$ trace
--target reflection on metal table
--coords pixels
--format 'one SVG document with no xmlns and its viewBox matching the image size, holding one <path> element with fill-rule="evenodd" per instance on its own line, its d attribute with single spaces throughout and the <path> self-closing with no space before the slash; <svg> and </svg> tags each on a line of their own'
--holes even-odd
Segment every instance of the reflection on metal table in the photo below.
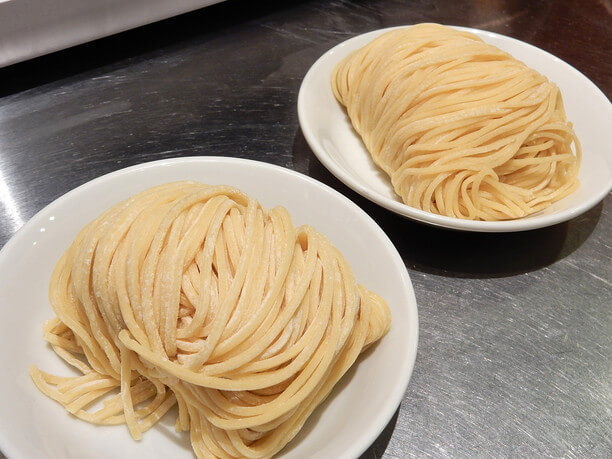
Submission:
<svg viewBox="0 0 612 459">
<path fill-rule="evenodd" d="M 610 425 L 610 360 L 612 349 L 610 314 L 612 304 L 610 231 L 612 220 L 610 197 L 586 213 L 566 223 L 525 233 L 485 234 L 454 232 L 425 226 L 406 220 L 369 202 L 336 180 L 316 159 L 306 143 L 297 123 L 296 98 L 304 73 L 323 52 L 347 38 L 378 28 L 421 22 L 436 22 L 485 29 L 511 36 L 543 48 L 579 69 L 609 96 L 612 92 L 612 40 L 610 7 L 606 2 L 530 1 L 525 0 L 404 2 L 400 0 L 268 2 L 264 3 L 230 0 L 198 11 L 0 70 L 0 243 L 4 244 L 36 212 L 69 190 L 96 177 L 127 166 L 163 158 L 198 155 L 220 155 L 261 160 L 300 171 L 331 186 L 352 199 L 381 225 L 401 253 L 415 287 L 420 317 L 419 351 L 411 382 L 396 415 L 363 457 L 532 457 L 537 456 L 606 457 L 612 449 Z"/>
</svg>

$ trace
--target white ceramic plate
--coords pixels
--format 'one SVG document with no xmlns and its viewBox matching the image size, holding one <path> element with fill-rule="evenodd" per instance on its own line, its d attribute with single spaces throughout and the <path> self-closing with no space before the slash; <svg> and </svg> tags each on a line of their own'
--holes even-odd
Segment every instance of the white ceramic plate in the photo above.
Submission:
<svg viewBox="0 0 612 459">
<path fill-rule="evenodd" d="M 285 458 L 340 457 L 357 458 L 377 437 L 394 414 L 406 389 L 415 359 L 418 333 L 416 300 L 406 268 L 396 249 L 378 225 L 357 206 L 332 189 L 308 177 L 280 167 L 253 161 L 216 157 L 194 157 L 153 162 L 128 168 L 101 177 L 75 189 L 40 211 L 7 243 L 0 253 L 0 367 L 3 373 L 0 383 L 0 448 L 10 459 L 27 458 L 174 458 L 193 458 L 187 434 L 175 434 L 173 416 L 167 416 L 138 442 L 132 440 L 125 426 L 93 426 L 69 416 L 61 406 L 39 393 L 28 376 L 28 368 L 31 363 L 55 374 L 69 374 L 67 367 L 42 340 L 42 322 L 54 316 L 46 298 L 49 276 L 56 261 L 80 228 L 106 208 L 144 189 L 160 183 L 189 179 L 211 184 L 230 184 L 257 198 L 267 208 L 282 204 L 289 210 L 296 224 L 309 223 L 326 235 L 343 253 L 353 268 L 358 281 L 387 299 L 393 314 L 392 328 L 376 347 L 366 353 L 341 381 L 325 404 L 314 412 L 301 432 L 280 456 Z"/>
<path fill-rule="evenodd" d="M 485 41 L 507 52 L 546 76 L 561 88 L 568 118 L 572 122 L 583 147 L 583 161 L 580 173 L 580 190 L 540 212 L 522 219 L 499 222 L 470 221 L 437 215 L 404 205 L 395 193 L 386 174 L 373 163 L 359 136 L 353 129 L 344 109 L 334 96 L 331 87 L 331 75 L 335 65 L 351 52 L 364 46 L 378 36 L 391 29 L 378 30 L 352 38 L 331 49 L 315 62 L 306 75 L 301 86 L 298 99 L 298 116 L 304 136 L 315 154 L 327 169 L 348 186 L 368 199 L 400 215 L 432 225 L 461 230 L 488 232 L 504 232 L 528 230 L 556 224 L 578 216 L 601 201 L 612 188 L 612 130 L 610 124 L 612 117 L 612 106 L 604 94 L 586 77 L 573 67 L 545 51 L 521 41 L 494 33 L 475 29 L 456 27 L 476 34 Z"/>
</svg>

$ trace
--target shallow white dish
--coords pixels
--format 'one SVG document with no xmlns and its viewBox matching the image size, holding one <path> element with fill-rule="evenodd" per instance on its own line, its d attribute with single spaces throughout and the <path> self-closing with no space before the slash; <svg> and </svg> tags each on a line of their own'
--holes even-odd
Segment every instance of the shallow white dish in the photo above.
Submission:
<svg viewBox="0 0 612 459">
<path fill-rule="evenodd" d="M 587 77 L 565 62 L 543 50 L 518 40 L 494 33 L 470 28 L 455 27 L 475 34 L 485 41 L 507 52 L 549 78 L 559 86 L 562 92 L 568 119 L 572 122 L 583 149 L 583 160 L 580 173 L 581 184 L 579 190 L 541 212 L 521 219 L 498 222 L 471 221 L 437 215 L 404 205 L 395 193 L 386 174 L 373 163 L 358 134 L 354 131 L 343 106 L 335 99 L 331 87 L 331 75 L 334 68 L 342 59 L 353 51 L 364 46 L 378 36 L 392 28 L 378 30 L 349 39 L 328 51 L 315 62 L 303 79 L 298 98 L 298 115 L 303 134 L 315 154 L 327 169 L 348 186 L 366 198 L 396 213 L 414 220 L 437 226 L 460 230 L 487 232 L 508 232 L 535 229 L 563 222 L 575 217 L 586 211 L 603 199 L 612 188 L 612 131 L 609 124 L 612 119 L 612 106 L 606 97 Z"/>
<path fill-rule="evenodd" d="M 378 225 L 357 206 L 334 190 L 308 177 L 284 168 L 254 161 L 217 157 L 193 157 L 152 162 L 128 168 L 103 176 L 73 190 L 40 211 L 0 251 L 0 367 L 4 370 L 0 383 L 0 449 L 9 459 L 28 458 L 187 458 L 193 457 L 187 434 L 176 434 L 173 427 L 174 417 L 167 415 L 138 442 L 132 440 L 125 426 L 93 426 L 70 416 L 60 405 L 41 394 L 29 379 L 28 368 L 31 363 L 55 374 L 69 374 L 67 367 L 43 341 L 41 327 L 44 320 L 54 317 L 46 296 L 50 273 L 57 259 L 68 246 L 79 229 L 105 209 L 137 192 L 157 184 L 188 179 L 213 184 L 228 184 L 239 188 L 256 198 L 267 208 L 284 205 L 292 215 L 295 224 L 311 224 L 328 237 L 343 253 L 351 265 L 358 281 L 387 299 L 393 315 L 392 328 L 377 346 L 365 353 L 340 382 L 326 403 L 315 411 L 300 434 L 285 449 L 279 457 L 290 458 L 326 457 L 356 458 L 374 441 L 392 417 L 402 398 L 409 380 L 416 354 L 418 327 L 416 300 L 405 265 L 393 245 Z"/>
</svg>

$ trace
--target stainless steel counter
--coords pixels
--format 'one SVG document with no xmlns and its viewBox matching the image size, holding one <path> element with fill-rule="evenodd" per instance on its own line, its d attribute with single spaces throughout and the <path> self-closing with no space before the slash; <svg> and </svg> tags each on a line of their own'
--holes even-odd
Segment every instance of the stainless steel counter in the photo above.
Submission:
<svg viewBox="0 0 612 459">
<path fill-rule="evenodd" d="M 427 21 L 484 28 L 522 39 L 558 55 L 590 77 L 609 96 L 612 91 L 612 19 L 608 3 L 559 1 L 356 1 L 267 2 L 256 6 L 246 0 L 225 2 L 187 15 L 0 70 L 0 241 L 2 245 L 37 211 L 67 191 L 102 174 L 145 161 L 187 155 L 223 155 L 262 160 L 303 172 L 339 190 L 365 209 L 384 228 L 398 248 L 410 272 L 419 305 L 421 339 L 413 378 L 395 417 L 363 457 L 609 457 L 612 453 L 612 372 L 612 265 L 610 196 L 586 214 L 551 228 L 516 234 L 469 234 L 436 229 L 407 221 L 361 198 L 328 173 L 310 151 L 297 125 L 296 100 L 301 79 L 311 64 L 327 49 L 353 35 L 383 27 Z"/>
</svg>

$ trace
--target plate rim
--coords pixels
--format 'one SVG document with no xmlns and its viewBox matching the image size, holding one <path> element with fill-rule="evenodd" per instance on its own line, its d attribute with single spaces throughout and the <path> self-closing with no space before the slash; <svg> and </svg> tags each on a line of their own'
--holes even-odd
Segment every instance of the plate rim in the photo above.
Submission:
<svg viewBox="0 0 612 459">
<path fill-rule="evenodd" d="M 80 194 L 83 190 L 124 175 L 184 163 L 209 164 L 207 163 L 247 164 L 254 168 L 267 169 L 277 174 L 284 174 L 293 178 L 307 182 L 312 186 L 318 187 L 358 213 L 363 222 L 371 226 L 387 247 L 396 267 L 400 268 L 399 274 L 402 280 L 402 297 L 408 300 L 408 304 L 397 305 L 405 310 L 410 323 L 405 325 L 411 329 L 402 345 L 405 357 L 401 361 L 401 372 L 394 378 L 397 382 L 389 393 L 388 402 L 383 409 L 377 411 L 377 419 L 371 423 L 366 435 L 361 435 L 354 441 L 342 457 L 357 458 L 373 444 L 391 420 L 401 403 L 413 373 L 417 354 L 419 335 L 419 327 L 418 306 L 413 285 L 406 266 L 395 245 L 380 225 L 359 206 L 335 189 L 305 174 L 285 167 L 262 161 L 235 157 L 215 156 L 187 156 L 162 159 L 137 164 L 106 173 L 83 183 L 58 197 L 38 211 L 20 228 L 13 235 L 0 250 L 0 270 L 2 270 L 13 252 L 17 251 L 31 232 L 36 230 L 38 224 L 67 201 Z M 27 454 L 4 433 L 4 429 L 0 429 L 0 451 L 11 459 L 26 458 Z M 9 309 L 5 307 L 0 310 L 0 317 Z M 45 344 L 42 338 L 41 346 Z"/>
<path fill-rule="evenodd" d="M 396 29 L 412 27 L 415 23 L 377 29 L 356 35 L 337 44 L 323 53 L 310 67 L 304 77 L 300 86 L 297 103 L 298 118 L 301 130 L 310 148 L 321 163 L 339 180 L 362 196 L 380 206 L 405 218 L 435 227 L 474 232 L 519 232 L 547 227 L 570 220 L 592 209 L 612 191 L 612 174 L 608 179 L 607 184 L 600 190 L 579 204 L 564 210 L 544 215 L 501 221 L 483 221 L 454 218 L 425 211 L 407 205 L 400 201 L 389 198 L 372 189 L 351 175 L 336 163 L 319 141 L 308 121 L 306 105 L 308 96 L 306 87 L 317 77 L 318 69 L 338 51 L 354 42 L 370 36 L 374 38 L 386 32 Z M 603 91 L 585 75 L 570 64 L 549 52 L 525 41 L 495 32 L 469 27 L 444 24 L 448 27 L 478 35 L 483 35 L 502 40 L 507 40 L 521 46 L 525 46 L 531 51 L 546 54 L 548 58 L 566 65 L 574 77 L 582 79 L 591 86 L 598 97 L 608 100 Z M 334 102 L 345 112 L 345 108 L 333 97 Z M 608 108 L 612 116 L 612 103 Z M 361 143 L 361 138 L 355 133 Z"/>
</svg>

